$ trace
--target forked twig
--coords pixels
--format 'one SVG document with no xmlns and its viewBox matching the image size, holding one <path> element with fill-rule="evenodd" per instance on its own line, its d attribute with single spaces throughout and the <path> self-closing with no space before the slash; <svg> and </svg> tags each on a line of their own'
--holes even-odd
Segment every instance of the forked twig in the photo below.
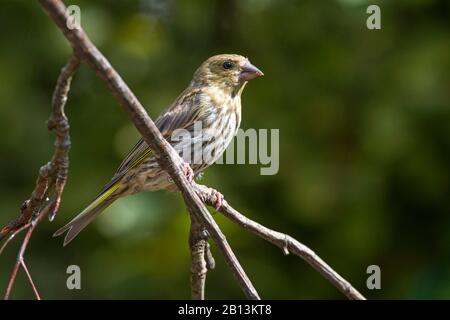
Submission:
<svg viewBox="0 0 450 320">
<path fill-rule="evenodd" d="M 365 297 L 360 293 L 346 280 L 335 271 L 312 250 L 289 235 L 272 230 L 248 218 L 229 205 L 224 199 L 222 204 L 218 211 L 235 223 L 245 229 L 253 233 L 271 243 L 279 247 L 285 255 L 292 253 L 298 256 L 307 262 L 340 291 L 350 299 L 357 300 L 365 300 Z M 217 201 L 216 197 L 218 193 L 212 192 L 212 189 L 202 185 L 195 184 L 194 188 L 204 202 L 210 206 L 214 207 Z"/>
<path fill-rule="evenodd" d="M 32 287 L 32 288 L 37 300 L 41 300 L 40 295 L 36 287 L 29 271 L 26 265 L 24 260 L 22 258 L 21 263 L 22 267 L 25 272 L 30 283 Z"/>
<path fill-rule="evenodd" d="M 58 78 L 52 101 L 52 110 L 47 125 L 50 130 L 54 130 L 56 134 L 55 146 L 55 150 L 51 160 L 40 168 L 35 188 L 30 197 L 23 203 L 19 216 L 0 231 L 0 241 L 7 237 L 0 249 L 0 255 L 12 239 L 21 232 L 27 230 L 16 260 L 4 298 L 8 300 L 19 269 L 22 266 L 37 298 L 40 299 L 40 296 L 33 281 L 30 273 L 24 262 L 24 255 L 30 239 L 34 230 L 44 216 L 48 214 L 50 220 L 53 220 L 59 208 L 62 193 L 67 179 L 69 160 L 70 139 L 69 130 L 69 123 L 64 111 L 70 86 L 72 76 L 79 65 L 79 58 L 74 55 L 62 70 Z M 47 199 L 50 195 L 51 199 Z"/>
<path fill-rule="evenodd" d="M 207 271 L 215 268 L 215 261 L 211 253 L 208 241 L 208 233 L 203 225 L 194 219 L 191 219 L 191 223 L 189 239 L 189 243 L 191 255 L 191 298 L 194 300 L 205 300 L 205 286 Z"/>
</svg>

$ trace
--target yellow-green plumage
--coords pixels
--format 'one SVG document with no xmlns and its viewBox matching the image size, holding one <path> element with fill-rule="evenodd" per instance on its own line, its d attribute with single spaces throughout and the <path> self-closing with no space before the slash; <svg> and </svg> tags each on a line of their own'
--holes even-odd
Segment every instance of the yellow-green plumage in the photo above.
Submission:
<svg viewBox="0 0 450 320">
<path fill-rule="evenodd" d="M 239 128 L 241 117 L 241 93 L 247 81 L 262 75 L 262 72 L 252 65 L 244 56 L 226 54 L 214 56 L 205 61 L 196 71 L 190 84 L 166 111 L 154 122 L 165 138 L 192 168 L 194 174 L 198 174 L 221 156 Z M 150 149 L 143 139 L 140 139 L 121 164 L 110 182 L 106 184 L 95 200 L 69 223 L 55 233 L 55 237 L 67 232 L 64 242 L 64 246 L 68 243 L 101 212 L 114 202 L 118 198 L 139 192 L 163 189 L 175 191 L 176 187 L 157 163 Z M 190 139 L 175 140 L 175 135 L 181 128 L 190 133 Z M 188 158 L 183 152 L 187 146 L 191 147 L 192 153 Z M 199 162 L 191 156 L 196 152 L 202 156 Z M 200 124 L 203 129 L 199 132 L 195 128 Z M 208 161 L 201 160 L 208 154 Z"/>
</svg>

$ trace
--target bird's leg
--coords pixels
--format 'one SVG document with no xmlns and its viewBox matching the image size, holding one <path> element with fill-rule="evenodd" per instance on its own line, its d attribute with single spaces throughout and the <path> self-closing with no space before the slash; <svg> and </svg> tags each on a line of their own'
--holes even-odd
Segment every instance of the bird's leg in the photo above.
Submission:
<svg viewBox="0 0 450 320">
<path fill-rule="evenodd" d="M 188 163 L 184 162 L 182 166 L 183 172 L 185 175 L 189 183 L 191 183 L 193 181 L 194 177 L 194 173 L 191 167 Z"/>
</svg>

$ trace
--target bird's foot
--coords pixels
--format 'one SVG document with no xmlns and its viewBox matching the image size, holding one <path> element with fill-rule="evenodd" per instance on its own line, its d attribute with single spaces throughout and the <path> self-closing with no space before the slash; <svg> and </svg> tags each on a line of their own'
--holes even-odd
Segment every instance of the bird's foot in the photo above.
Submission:
<svg viewBox="0 0 450 320">
<path fill-rule="evenodd" d="M 193 186 L 196 188 L 195 190 L 200 198 L 202 202 L 207 203 L 211 205 L 217 210 L 221 209 L 220 208 L 224 203 L 225 202 L 223 194 L 216 190 L 216 189 L 202 185 L 197 185 L 197 184 Z"/>
<path fill-rule="evenodd" d="M 210 192 L 215 196 L 216 200 L 214 202 L 214 207 L 217 211 L 222 206 L 224 199 L 224 198 L 223 194 L 216 190 L 217 189 L 210 188 Z"/>
<path fill-rule="evenodd" d="M 184 162 L 182 166 L 182 168 L 183 172 L 187 179 L 189 183 L 193 183 L 192 182 L 194 178 L 194 173 L 191 167 L 188 163 Z"/>
</svg>

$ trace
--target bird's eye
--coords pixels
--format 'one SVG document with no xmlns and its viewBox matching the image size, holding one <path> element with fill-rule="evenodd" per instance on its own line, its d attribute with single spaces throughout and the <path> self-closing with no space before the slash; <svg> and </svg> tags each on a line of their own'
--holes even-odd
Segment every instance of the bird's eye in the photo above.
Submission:
<svg viewBox="0 0 450 320">
<path fill-rule="evenodd" d="M 223 68 L 226 69 L 230 69 L 234 67 L 234 64 L 230 61 L 225 61 L 223 64 Z"/>
</svg>

